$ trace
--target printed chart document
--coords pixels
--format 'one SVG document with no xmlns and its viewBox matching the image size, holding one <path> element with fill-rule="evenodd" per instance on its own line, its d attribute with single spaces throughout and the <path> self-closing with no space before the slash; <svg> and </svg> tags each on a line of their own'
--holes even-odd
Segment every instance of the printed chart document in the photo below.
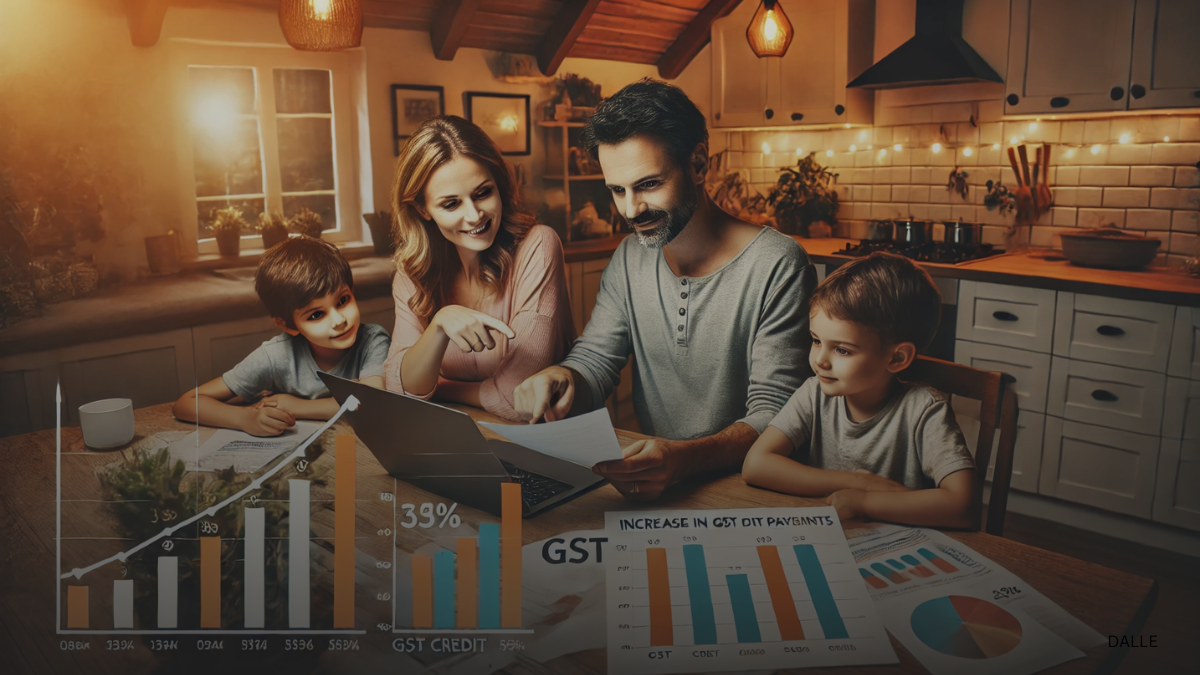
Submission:
<svg viewBox="0 0 1200 675">
<path fill-rule="evenodd" d="M 849 530 L 846 534 L 861 578 L 868 587 L 889 631 L 932 673 L 1031 673 L 1083 656 L 1081 649 L 1103 644 L 1105 638 L 1007 570 L 950 537 L 933 530 L 891 525 L 875 525 Z"/>
<path fill-rule="evenodd" d="M 608 672 L 626 675 L 885 664 L 898 662 L 876 608 L 854 562 L 835 511 L 832 507 L 798 508 L 606 512 L 606 528 L 612 550 L 606 553 Z"/>
<path fill-rule="evenodd" d="M 602 407 L 596 411 L 562 420 L 540 424 L 522 424 L 516 425 L 481 422 L 479 424 L 513 442 L 530 449 L 589 468 L 601 461 L 622 459 L 623 455 L 607 410 Z"/>
<path fill-rule="evenodd" d="M 297 420 L 295 426 L 274 437 L 259 437 L 231 429 L 218 429 L 201 444 L 198 430 L 169 445 L 172 458 L 184 461 L 186 471 L 210 472 L 232 467 L 235 471 L 245 473 L 256 471 L 281 454 L 294 450 L 321 426 L 321 421 Z"/>
</svg>

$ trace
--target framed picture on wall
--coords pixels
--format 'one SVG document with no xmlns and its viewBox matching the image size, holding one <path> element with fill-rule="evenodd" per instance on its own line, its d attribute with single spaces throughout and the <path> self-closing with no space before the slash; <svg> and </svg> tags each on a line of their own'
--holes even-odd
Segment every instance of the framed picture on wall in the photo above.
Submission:
<svg viewBox="0 0 1200 675">
<path fill-rule="evenodd" d="M 530 96 L 526 94 L 519 94 L 480 92 L 463 92 L 464 110 L 467 118 L 482 128 L 496 143 L 504 155 L 531 155 Z"/>
<path fill-rule="evenodd" d="M 444 114 L 444 90 L 442 86 L 428 85 L 415 85 L 391 84 L 394 146 L 394 153 L 398 157 L 401 141 L 409 137 L 421 123 L 432 117 Z"/>
</svg>

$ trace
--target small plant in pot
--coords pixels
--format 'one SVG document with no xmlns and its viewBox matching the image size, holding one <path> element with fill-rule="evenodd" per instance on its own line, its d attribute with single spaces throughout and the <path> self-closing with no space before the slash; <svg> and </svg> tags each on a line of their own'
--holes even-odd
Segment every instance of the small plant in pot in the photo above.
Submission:
<svg viewBox="0 0 1200 675">
<path fill-rule="evenodd" d="M 210 225 L 218 244 L 220 255 L 225 256 L 237 256 L 239 253 L 241 237 L 248 224 L 238 208 L 231 206 L 226 208 L 212 211 L 212 220 Z"/>
<path fill-rule="evenodd" d="M 324 228 L 321 218 L 318 214 L 307 208 L 303 208 L 302 210 L 291 218 L 288 225 L 291 232 L 306 235 L 315 238 L 320 238 Z"/>
<path fill-rule="evenodd" d="M 288 224 L 282 213 L 277 211 L 272 213 L 264 212 L 259 214 L 258 225 L 263 242 L 263 249 L 267 250 L 284 241 L 288 238 Z"/>
<path fill-rule="evenodd" d="M 837 175 L 817 163 L 813 152 L 798 161 L 796 166 L 780 168 L 781 175 L 767 197 L 767 203 L 774 208 L 777 229 L 786 234 L 797 234 L 801 236 L 830 236 L 830 226 L 836 223 L 839 206 L 838 194 L 833 188 L 833 182 Z"/>
</svg>

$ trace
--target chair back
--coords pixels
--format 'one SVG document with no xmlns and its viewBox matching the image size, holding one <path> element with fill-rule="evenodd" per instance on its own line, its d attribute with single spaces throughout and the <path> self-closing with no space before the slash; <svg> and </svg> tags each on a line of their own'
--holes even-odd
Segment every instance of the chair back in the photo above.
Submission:
<svg viewBox="0 0 1200 675">
<path fill-rule="evenodd" d="M 977 498 L 976 513 L 981 513 L 983 489 L 992 455 L 992 448 L 996 430 L 1000 432 L 985 531 L 990 534 L 1002 536 L 1011 477 L 1017 418 L 1017 401 L 1011 383 L 1015 381 L 1011 376 L 998 372 L 981 370 L 955 363 L 919 355 L 900 376 L 902 381 L 924 383 L 946 394 L 980 401 L 979 428 L 975 453 Z"/>
</svg>

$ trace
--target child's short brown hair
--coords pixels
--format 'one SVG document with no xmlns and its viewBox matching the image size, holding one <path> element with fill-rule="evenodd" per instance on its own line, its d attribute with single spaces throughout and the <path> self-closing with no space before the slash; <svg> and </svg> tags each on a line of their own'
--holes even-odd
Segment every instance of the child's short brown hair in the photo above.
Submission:
<svg viewBox="0 0 1200 675">
<path fill-rule="evenodd" d="M 884 346 L 912 342 L 919 351 L 927 347 L 935 335 L 940 318 L 941 300 L 940 292 L 928 273 L 911 260 L 896 254 L 878 252 L 845 264 L 830 274 L 816 289 L 811 298 L 810 312 L 823 311 L 830 317 L 858 323 L 874 331 Z"/>
<path fill-rule="evenodd" d="M 284 320 L 289 328 L 295 328 L 292 314 L 315 299 L 335 292 L 344 285 L 353 289 L 353 279 L 349 264 L 337 247 L 327 241 L 307 236 L 291 237 L 268 250 L 261 258 L 255 277 L 255 290 L 271 316 Z"/>
</svg>

